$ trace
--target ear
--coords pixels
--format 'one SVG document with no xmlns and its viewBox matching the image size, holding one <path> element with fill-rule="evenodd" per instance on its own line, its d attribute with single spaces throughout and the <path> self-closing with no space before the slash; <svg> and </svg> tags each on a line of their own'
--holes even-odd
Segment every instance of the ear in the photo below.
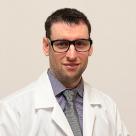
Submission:
<svg viewBox="0 0 136 136">
<path fill-rule="evenodd" d="M 47 38 L 45 36 L 43 39 L 43 51 L 46 56 L 50 55 L 49 54 L 49 43 Z"/>
<path fill-rule="evenodd" d="M 93 52 L 93 47 L 92 45 L 89 51 L 89 56 L 91 56 Z"/>
</svg>

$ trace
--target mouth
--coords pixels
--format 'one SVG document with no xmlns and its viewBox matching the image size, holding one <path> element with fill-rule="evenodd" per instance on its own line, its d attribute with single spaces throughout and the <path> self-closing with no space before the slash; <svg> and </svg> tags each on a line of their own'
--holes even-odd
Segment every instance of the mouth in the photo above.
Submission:
<svg viewBox="0 0 136 136">
<path fill-rule="evenodd" d="M 79 65 L 79 63 L 67 63 L 63 64 L 66 68 L 67 69 L 72 71 L 77 69 Z"/>
</svg>

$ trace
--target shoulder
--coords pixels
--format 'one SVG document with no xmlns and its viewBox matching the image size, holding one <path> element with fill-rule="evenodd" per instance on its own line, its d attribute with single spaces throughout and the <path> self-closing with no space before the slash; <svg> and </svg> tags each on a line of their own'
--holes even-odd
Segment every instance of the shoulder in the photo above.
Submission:
<svg viewBox="0 0 136 136">
<path fill-rule="evenodd" d="M 93 96 L 95 98 L 100 100 L 100 101 L 104 99 L 108 100 L 109 101 L 113 101 L 113 99 L 102 91 L 97 89 L 98 88 L 93 87 L 89 84 L 86 82 L 84 82 L 84 87 L 86 92 L 87 90 L 88 95 Z"/>
<path fill-rule="evenodd" d="M 43 84 L 47 84 L 45 83 L 46 81 L 44 79 L 45 76 L 46 78 L 45 74 L 46 76 L 46 72 L 43 72 L 40 77 L 36 80 L 30 83 L 24 87 L 7 96 L 3 98 L 2 97 L 2 102 L 9 104 L 13 103 L 22 102 L 20 101 L 25 101 L 29 100 L 30 101 L 36 91 L 40 92 L 39 91 L 40 89 Z"/>
<path fill-rule="evenodd" d="M 91 86 L 87 83 L 86 82 L 84 83 L 85 87 L 85 92 L 90 102 L 90 104 L 94 105 L 92 104 L 98 104 L 102 106 L 105 110 L 117 112 L 116 111 L 117 106 L 115 101 L 108 95 L 106 94 L 102 91 L 95 88 Z"/>
<path fill-rule="evenodd" d="M 6 107 L 14 110 L 14 111 L 18 111 L 22 110 L 27 107 L 31 104 L 32 106 L 33 100 L 33 96 L 36 88 L 37 82 L 38 81 L 35 81 L 31 83 L 25 87 L 16 91 L 12 94 L 9 94 L 11 95 L 5 97 L 1 100 L 2 102 L 2 104 L 4 104 L 5 109 Z"/>
<path fill-rule="evenodd" d="M 6 97 L 1 100 L 4 105 L 4 107 L 9 107 L 9 109 L 16 111 L 21 111 L 19 112 L 26 111 L 26 110 L 29 111 L 28 109 L 30 109 L 34 108 L 37 98 L 40 102 L 42 100 L 39 100 L 43 98 L 43 94 L 45 96 L 49 96 L 47 95 L 51 88 L 50 82 L 48 78 L 47 73 L 48 72 L 44 71 L 39 78 L 31 83 L 25 87 Z"/>
</svg>

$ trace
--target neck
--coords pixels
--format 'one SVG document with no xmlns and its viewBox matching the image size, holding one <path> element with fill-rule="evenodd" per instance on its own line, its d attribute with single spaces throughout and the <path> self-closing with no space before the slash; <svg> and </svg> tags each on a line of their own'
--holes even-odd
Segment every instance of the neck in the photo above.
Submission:
<svg viewBox="0 0 136 136">
<path fill-rule="evenodd" d="M 81 80 L 81 78 L 75 81 L 73 81 L 71 80 L 72 81 L 68 81 L 64 82 L 66 81 L 61 81 L 62 84 L 67 88 L 74 88 L 78 86 Z"/>
<path fill-rule="evenodd" d="M 54 71 L 50 69 L 50 71 L 62 84 L 67 88 L 73 88 L 77 87 L 80 82 L 82 78 L 82 77 L 71 79 L 73 78 L 68 79 L 68 77 L 66 81 L 66 79 L 61 77 L 53 72 Z"/>
</svg>

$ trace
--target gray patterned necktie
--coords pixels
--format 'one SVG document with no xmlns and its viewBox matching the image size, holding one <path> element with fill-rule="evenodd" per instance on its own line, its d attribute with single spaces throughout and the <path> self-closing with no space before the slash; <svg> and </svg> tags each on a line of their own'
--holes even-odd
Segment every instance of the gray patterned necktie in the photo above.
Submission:
<svg viewBox="0 0 136 136">
<path fill-rule="evenodd" d="M 70 125 L 73 132 L 74 136 L 82 136 L 81 128 L 79 122 L 79 120 L 75 106 L 74 101 L 77 94 L 77 91 L 75 90 L 70 91 L 72 90 L 65 90 L 67 91 L 63 91 L 65 92 L 63 93 L 67 101 L 66 106 L 64 112 Z"/>
</svg>

